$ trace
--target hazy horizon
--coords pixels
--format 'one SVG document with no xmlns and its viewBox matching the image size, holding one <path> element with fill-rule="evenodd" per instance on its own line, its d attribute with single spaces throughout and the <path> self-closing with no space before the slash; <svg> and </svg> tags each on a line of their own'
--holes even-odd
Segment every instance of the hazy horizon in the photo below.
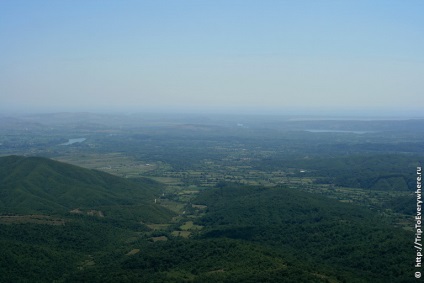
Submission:
<svg viewBox="0 0 424 283">
<path fill-rule="evenodd" d="M 422 35 L 424 28 L 424 1 L 177 1 L 1 1 L 0 6 L 0 38 L 3 43 L 0 47 L 0 113 L 78 112 L 148 112 L 266 114 L 277 115 L 396 116 L 409 117 L 422 116 L 420 106 L 424 101 L 424 39 Z"/>
</svg>

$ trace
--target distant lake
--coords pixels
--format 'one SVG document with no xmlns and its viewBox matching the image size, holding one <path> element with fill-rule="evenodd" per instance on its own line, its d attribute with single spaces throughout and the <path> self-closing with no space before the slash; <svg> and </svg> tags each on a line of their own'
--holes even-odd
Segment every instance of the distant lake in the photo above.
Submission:
<svg viewBox="0 0 424 283">
<path fill-rule="evenodd" d="M 369 133 L 372 131 L 361 131 L 343 130 L 305 130 L 305 131 L 313 133 L 347 133 L 362 134 Z"/>
<path fill-rule="evenodd" d="M 71 145 L 71 144 L 84 142 L 87 139 L 85 138 L 78 138 L 74 139 L 69 139 L 68 142 L 61 144 L 62 145 Z"/>
</svg>

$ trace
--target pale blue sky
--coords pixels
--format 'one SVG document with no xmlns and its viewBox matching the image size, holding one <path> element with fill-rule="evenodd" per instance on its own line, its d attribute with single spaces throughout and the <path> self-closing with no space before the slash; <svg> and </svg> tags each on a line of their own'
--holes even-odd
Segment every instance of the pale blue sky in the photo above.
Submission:
<svg viewBox="0 0 424 283">
<path fill-rule="evenodd" d="M 290 1 L 204 0 L 135 1 L 77 0 L 48 1 L 40 0 L 1 0 L 0 8 L 0 111 L 143 111 L 147 110 L 204 111 L 226 111 L 283 113 L 287 111 L 355 111 L 359 113 L 418 112 L 424 101 L 424 1 L 355 0 L 345 1 L 294 0 Z"/>
</svg>

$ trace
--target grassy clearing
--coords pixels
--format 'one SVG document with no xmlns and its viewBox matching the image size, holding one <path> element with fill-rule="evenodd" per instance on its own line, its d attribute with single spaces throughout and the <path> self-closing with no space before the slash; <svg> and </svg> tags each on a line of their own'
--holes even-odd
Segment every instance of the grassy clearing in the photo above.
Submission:
<svg viewBox="0 0 424 283">
<path fill-rule="evenodd" d="M 165 177 L 149 176 L 149 178 L 164 184 L 172 186 L 181 186 L 182 184 L 181 180 L 178 178 L 169 177 Z"/>
<path fill-rule="evenodd" d="M 173 231 L 171 234 L 174 236 L 186 238 L 190 238 L 189 237 L 191 234 L 191 232 L 189 231 Z"/>
<path fill-rule="evenodd" d="M 192 204 L 192 208 L 204 210 L 202 209 L 205 209 L 208 207 L 205 205 L 200 205 Z"/>
<path fill-rule="evenodd" d="M 179 214 L 180 214 L 183 212 L 185 204 L 183 203 L 170 200 L 165 200 L 161 199 L 160 201 L 160 205 L 166 207 L 166 208 Z"/>
<path fill-rule="evenodd" d="M 199 230 L 203 228 L 203 226 L 196 225 L 192 222 L 194 221 L 189 221 L 185 222 L 182 226 L 181 224 L 180 229 L 184 231 L 188 231 Z"/>
<path fill-rule="evenodd" d="M 125 255 L 129 256 L 134 255 L 140 252 L 140 249 L 133 249 Z"/>
</svg>

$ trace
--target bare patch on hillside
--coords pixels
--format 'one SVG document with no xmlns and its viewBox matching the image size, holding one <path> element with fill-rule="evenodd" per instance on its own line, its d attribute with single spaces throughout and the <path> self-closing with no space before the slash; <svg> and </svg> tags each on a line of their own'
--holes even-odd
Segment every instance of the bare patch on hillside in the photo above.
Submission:
<svg viewBox="0 0 424 283">
<path fill-rule="evenodd" d="M 69 213 L 74 214 L 79 214 L 84 215 L 95 216 L 103 218 L 104 217 L 104 213 L 102 211 L 96 210 L 90 210 L 84 211 L 78 208 L 77 208 L 70 211 L 69 212 Z"/>
</svg>

